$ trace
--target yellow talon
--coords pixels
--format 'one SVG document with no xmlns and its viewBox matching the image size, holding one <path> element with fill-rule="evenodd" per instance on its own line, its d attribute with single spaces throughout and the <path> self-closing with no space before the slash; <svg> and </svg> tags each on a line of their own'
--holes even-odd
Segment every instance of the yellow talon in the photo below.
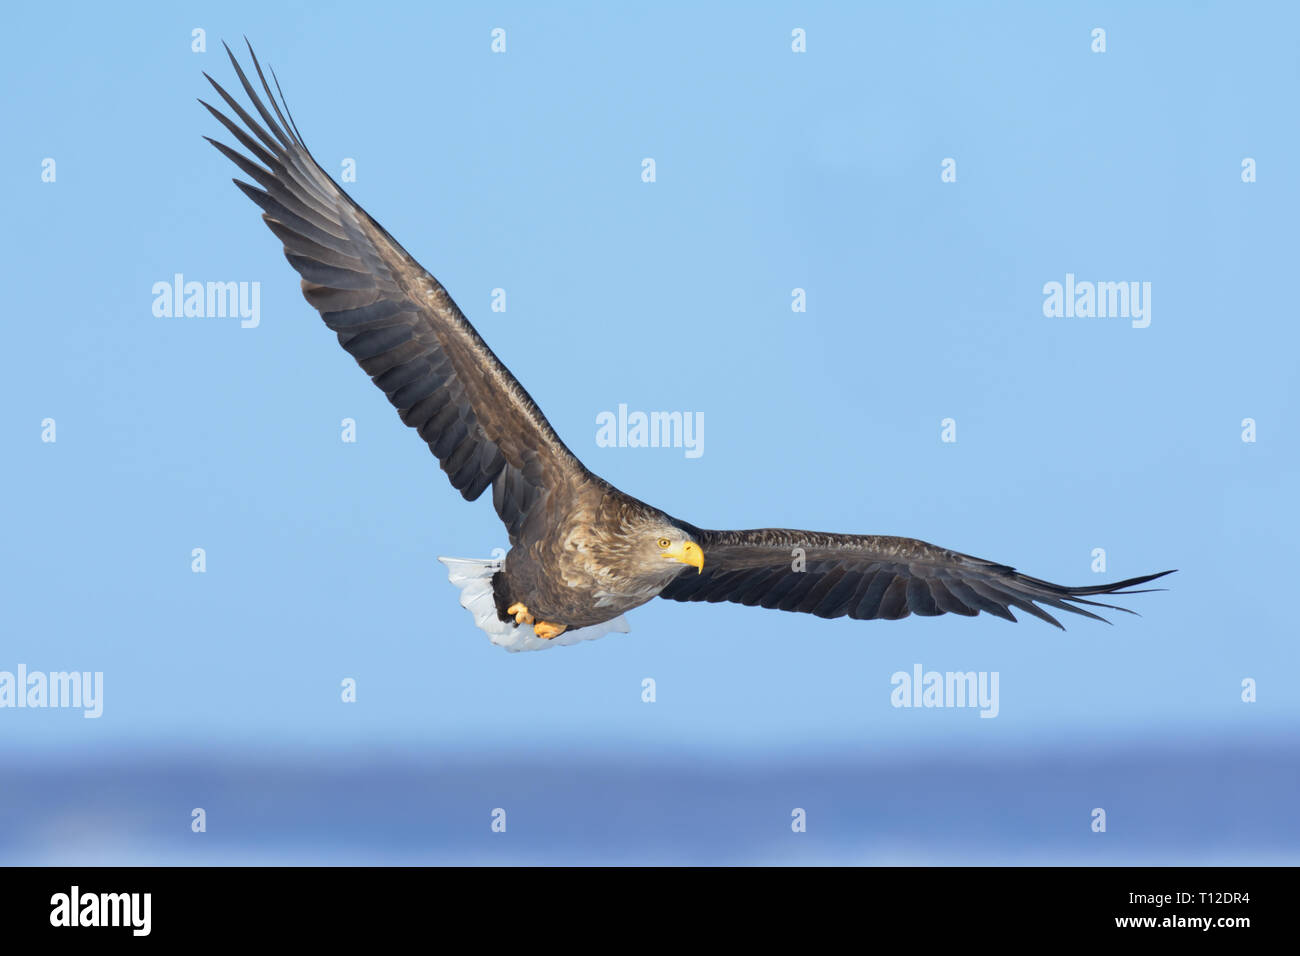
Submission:
<svg viewBox="0 0 1300 956">
<path fill-rule="evenodd" d="M 535 633 L 538 637 L 549 640 L 559 636 L 567 629 L 567 625 L 554 624 L 546 622 L 535 622 L 533 615 L 523 603 L 517 602 L 507 607 L 507 614 L 513 615 L 517 624 L 533 625 Z"/>
</svg>

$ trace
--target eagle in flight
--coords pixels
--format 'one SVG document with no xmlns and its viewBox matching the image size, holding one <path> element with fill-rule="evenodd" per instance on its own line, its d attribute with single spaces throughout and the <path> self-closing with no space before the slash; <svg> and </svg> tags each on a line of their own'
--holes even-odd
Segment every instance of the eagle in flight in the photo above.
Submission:
<svg viewBox="0 0 1300 956">
<path fill-rule="evenodd" d="M 471 502 L 488 490 L 512 546 L 503 561 L 443 558 L 462 601 L 494 643 L 511 650 L 539 649 L 628 630 L 622 614 L 657 597 L 686 602 L 723 602 L 863 620 L 985 612 L 1015 622 L 1014 608 L 1061 627 L 1047 607 L 1105 621 L 1087 607 L 1129 610 L 1089 598 L 1123 593 L 1171 571 L 1085 587 L 1068 587 L 1033 578 L 1006 566 L 910 538 L 772 529 L 722 531 L 700 528 L 626 494 L 587 469 L 557 435 L 533 400 L 482 339 L 442 285 L 328 176 L 308 151 L 281 95 L 275 96 L 250 45 L 249 52 L 265 102 L 227 46 L 226 52 L 260 122 L 207 73 L 203 74 L 238 121 L 200 100 L 246 152 L 205 137 L 253 182 L 233 181 L 257 205 L 300 277 L 303 295 L 412 429 L 426 442 L 455 489 Z"/>
</svg>

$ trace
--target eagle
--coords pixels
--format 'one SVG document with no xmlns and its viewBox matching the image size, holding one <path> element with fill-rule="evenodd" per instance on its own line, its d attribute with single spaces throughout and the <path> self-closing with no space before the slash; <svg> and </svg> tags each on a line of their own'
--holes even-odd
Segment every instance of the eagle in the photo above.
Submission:
<svg viewBox="0 0 1300 956">
<path fill-rule="evenodd" d="M 248 178 L 234 184 L 263 210 L 263 218 L 301 279 L 302 292 L 340 342 L 429 448 L 455 489 L 469 502 L 488 492 L 511 545 L 503 560 L 440 558 L 478 625 L 495 643 L 511 651 L 540 649 L 629 630 L 622 614 L 657 597 L 683 602 L 726 602 L 835 618 L 895 620 L 911 616 L 991 614 L 1015 623 L 1017 610 L 1064 629 L 1049 608 L 1106 621 L 1089 607 L 1134 612 L 1092 598 L 1152 591 L 1134 589 L 1169 572 L 1073 588 L 1030 577 L 1008 566 L 910 538 L 783 529 L 711 530 L 690 523 L 625 493 L 589 470 L 561 440 L 535 402 L 479 335 L 444 287 L 327 174 L 307 149 L 275 77 L 274 94 L 250 44 L 247 49 L 261 89 L 257 90 L 227 44 L 226 52 L 256 117 L 209 75 L 203 73 L 232 115 L 199 100 L 244 150 L 205 137 Z"/>
</svg>

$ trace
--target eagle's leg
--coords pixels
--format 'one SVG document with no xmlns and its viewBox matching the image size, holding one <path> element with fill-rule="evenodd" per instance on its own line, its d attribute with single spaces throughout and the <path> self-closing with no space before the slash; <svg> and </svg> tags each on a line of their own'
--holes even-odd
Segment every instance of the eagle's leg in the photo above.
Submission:
<svg viewBox="0 0 1300 956">
<path fill-rule="evenodd" d="M 520 602 L 515 602 L 507 608 L 506 613 L 514 615 L 516 624 L 522 624 L 533 625 L 535 633 L 538 637 L 549 640 L 559 636 L 567 629 L 566 625 L 543 622 L 536 622 L 533 616 L 526 606 Z"/>
<path fill-rule="evenodd" d="M 535 633 L 538 637 L 549 640 L 559 636 L 567 629 L 567 625 L 548 623 L 550 622 L 537 622 L 534 626 Z"/>
<path fill-rule="evenodd" d="M 534 624 L 534 618 L 525 605 L 519 602 L 516 602 L 508 607 L 506 613 L 514 615 L 516 624 L 525 624 L 530 625 Z"/>
</svg>

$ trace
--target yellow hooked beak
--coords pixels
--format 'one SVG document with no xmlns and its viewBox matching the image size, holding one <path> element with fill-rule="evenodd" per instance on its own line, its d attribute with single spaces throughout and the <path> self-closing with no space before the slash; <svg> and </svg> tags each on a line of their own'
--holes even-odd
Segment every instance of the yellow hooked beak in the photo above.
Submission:
<svg viewBox="0 0 1300 956">
<path fill-rule="evenodd" d="M 665 559 L 671 559 L 696 568 L 698 573 L 702 573 L 704 562 L 703 550 L 695 542 L 687 541 L 660 552 Z"/>
</svg>

